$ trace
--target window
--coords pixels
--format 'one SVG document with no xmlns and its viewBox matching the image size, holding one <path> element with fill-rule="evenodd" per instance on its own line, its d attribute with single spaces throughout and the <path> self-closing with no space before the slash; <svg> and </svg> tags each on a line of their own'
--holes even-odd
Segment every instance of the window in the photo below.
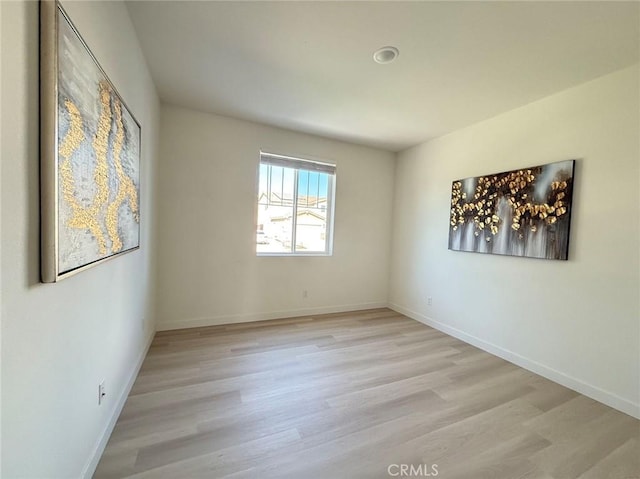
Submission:
<svg viewBox="0 0 640 479">
<path fill-rule="evenodd" d="M 258 255 L 331 255 L 333 236 L 332 232 L 335 183 L 335 165 L 302 159 L 261 152 L 259 172 L 257 229 L 256 238 L 256 251 Z"/>
</svg>

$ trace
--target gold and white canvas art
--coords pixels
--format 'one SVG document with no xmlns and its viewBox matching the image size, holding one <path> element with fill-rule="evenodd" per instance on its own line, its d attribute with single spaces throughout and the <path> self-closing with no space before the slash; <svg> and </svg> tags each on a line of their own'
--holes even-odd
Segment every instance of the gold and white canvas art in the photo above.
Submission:
<svg viewBox="0 0 640 479">
<path fill-rule="evenodd" d="M 42 156 L 41 161 L 42 215 L 42 281 L 53 282 L 119 254 L 137 249 L 140 243 L 139 227 L 140 151 L 140 127 L 60 5 L 53 1 L 43 1 L 42 5 L 41 86 Z"/>
</svg>

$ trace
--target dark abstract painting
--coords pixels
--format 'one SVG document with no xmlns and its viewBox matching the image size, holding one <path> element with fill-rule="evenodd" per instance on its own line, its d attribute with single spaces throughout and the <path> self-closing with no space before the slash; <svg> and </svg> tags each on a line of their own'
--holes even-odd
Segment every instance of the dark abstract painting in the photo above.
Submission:
<svg viewBox="0 0 640 479">
<path fill-rule="evenodd" d="M 454 250 L 549 259 L 567 260 L 568 252 L 575 159 L 501 173 L 458 180 L 452 183 L 449 237 L 449 249 Z"/>
</svg>

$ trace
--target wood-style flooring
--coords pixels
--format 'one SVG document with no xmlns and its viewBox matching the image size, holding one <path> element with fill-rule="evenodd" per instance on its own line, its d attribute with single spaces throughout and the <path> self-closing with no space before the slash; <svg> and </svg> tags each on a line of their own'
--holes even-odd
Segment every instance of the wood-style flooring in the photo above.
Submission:
<svg viewBox="0 0 640 479">
<path fill-rule="evenodd" d="M 628 479 L 640 477 L 640 421 L 404 316 L 387 309 L 365 311 L 242 324 L 158 332 L 95 473 L 95 478 L 230 478 L 368 479 L 398 477 L 437 477 L 441 479 L 572 479 Z"/>
</svg>

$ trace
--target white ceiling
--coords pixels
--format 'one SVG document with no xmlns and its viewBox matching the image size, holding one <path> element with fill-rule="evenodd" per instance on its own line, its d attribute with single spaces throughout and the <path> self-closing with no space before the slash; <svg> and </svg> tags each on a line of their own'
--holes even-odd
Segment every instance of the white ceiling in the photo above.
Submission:
<svg viewBox="0 0 640 479">
<path fill-rule="evenodd" d="M 239 2 L 133 1 L 127 4 L 154 79 L 163 102 L 396 151 L 504 112 L 639 61 L 640 3 L 634 2 Z M 401 54 L 393 64 L 381 65 L 372 62 L 373 51 L 388 44 L 398 47 Z"/>
</svg>

